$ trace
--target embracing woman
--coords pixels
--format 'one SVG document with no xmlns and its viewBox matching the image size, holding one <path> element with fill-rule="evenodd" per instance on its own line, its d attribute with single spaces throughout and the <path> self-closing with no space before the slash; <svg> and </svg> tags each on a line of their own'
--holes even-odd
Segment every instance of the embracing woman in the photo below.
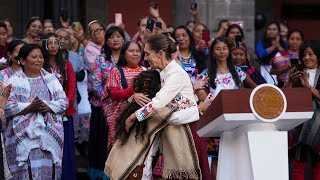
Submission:
<svg viewBox="0 0 320 180">
<path fill-rule="evenodd" d="M 128 139 L 128 142 L 136 144 L 130 147 L 125 145 L 121 147 L 117 141 L 110 153 L 105 168 L 105 172 L 109 175 L 111 179 L 126 179 L 132 170 L 140 164 L 146 164 L 143 173 L 143 178 L 149 177 L 151 173 L 152 158 L 156 153 L 160 143 L 164 159 L 163 166 L 163 178 L 170 179 L 170 178 L 179 179 L 201 179 L 201 172 L 198 158 L 190 128 L 188 124 L 199 119 L 199 114 L 190 78 L 177 62 L 171 58 L 171 55 L 177 51 L 177 43 L 173 41 L 165 35 L 161 34 L 150 37 L 144 48 L 145 55 L 151 67 L 160 70 L 160 76 L 161 88 L 154 98 L 152 98 L 150 102 L 134 112 L 127 118 L 125 123 L 126 131 L 130 131 L 132 124 L 146 122 L 147 124 L 146 141 L 137 141 Z M 125 151 L 131 148 L 131 151 Z M 118 167 L 121 162 L 121 168 Z"/>
</svg>

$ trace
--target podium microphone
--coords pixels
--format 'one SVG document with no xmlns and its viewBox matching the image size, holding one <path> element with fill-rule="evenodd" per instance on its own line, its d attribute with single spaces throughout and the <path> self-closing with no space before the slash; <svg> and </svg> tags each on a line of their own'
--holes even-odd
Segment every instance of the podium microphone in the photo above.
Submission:
<svg viewBox="0 0 320 180">
<path fill-rule="evenodd" d="M 260 59 L 256 57 L 255 59 L 260 65 L 261 66 L 265 69 L 272 79 L 274 83 L 275 86 L 279 86 L 278 85 L 275 80 L 271 74 L 268 70 L 260 60 Z"/>
</svg>

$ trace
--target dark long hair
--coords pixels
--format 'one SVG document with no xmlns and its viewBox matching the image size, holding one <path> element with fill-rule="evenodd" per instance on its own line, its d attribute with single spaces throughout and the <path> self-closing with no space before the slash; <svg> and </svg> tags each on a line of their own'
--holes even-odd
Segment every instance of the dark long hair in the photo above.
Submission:
<svg viewBox="0 0 320 180">
<path fill-rule="evenodd" d="M 227 40 L 223 37 L 217 37 L 213 42 L 210 47 L 210 51 L 209 64 L 208 68 L 209 80 L 210 86 L 214 89 L 216 88 L 215 79 L 216 79 L 217 71 L 217 65 L 216 60 L 213 54 L 213 50 L 216 44 L 220 42 L 225 43 L 228 47 L 229 51 L 229 55 L 227 59 L 227 66 L 231 74 L 234 81 L 237 86 L 241 87 L 241 84 L 238 73 L 236 71 L 235 67 L 233 63 L 232 57 L 230 53 L 231 51 L 228 45 L 228 44 Z"/>
<path fill-rule="evenodd" d="M 127 41 L 129 42 L 125 42 L 122 47 L 120 52 L 119 59 L 117 63 L 118 66 L 122 67 L 128 64 L 127 63 L 127 62 L 125 58 L 125 53 L 129 47 L 131 43 L 137 44 L 142 54 L 142 50 L 141 46 L 138 42 L 132 41 Z"/>
<path fill-rule="evenodd" d="M 302 31 L 299 29 L 291 29 L 293 30 L 289 30 L 287 38 L 288 40 L 292 34 L 296 32 L 300 34 L 302 41 L 304 41 L 304 35 L 303 31 Z"/>
<path fill-rule="evenodd" d="M 263 44 L 264 48 L 268 48 L 272 46 L 272 39 L 270 39 L 267 35 L 267 30 L 269 27 L 270 26 L 274 24 L 277 28 L 280 36 L 280 32 L 281 32 L 279 23 L 277 21 L 273 21 L 269 23 L 266 27 L 264 34 L 263 40 Z M 274 51 L 270 53 L 270 54 L 260 60 L 265 64 L 269 64 L 270 60 L 276 55 L 277 51 L 278 50 L 274 50 Z M 280 38 L 280 44 L 282 48 L 286 49 L 286 46 L 284 41 Z"/>
<path fill-rule="evenodd" d="M 115 138 L 120 140 L 120 146 L 124 145 L 126 143 L 133 128 L 136 127 L 136 134 L 135 136 L 136 140 L 140 137 L 142 142 L 144 139 L 144 135 L 146 132 L 147 125 L 147 121 L 137 122 L 135 122 L 133 126 L 130 128 L 129 133 L 126 132 L 125 127 L 125 123 L 127 118 L 133 113 L 137 110 L 141 108 L 142 107 L 135 102 L 133 102 L 128 105 L 125 108 L 120 115 L 116 122 L 116 131 Z M 142 93 L 148 95 L 148 98 L 152 99 L 160 89 L 161 87 L 160 75 L 158 71 L 154 70 L 150 70 L 148 71 L 144 71 L 139 74 L 134 80 L 133 88 L 135 93 Z"/>
<path fill-rule="evenodd" d="M 226 31 L 226 36 L 225 34 L 226 38 L 227 38 L 232 29 L 235 29 L 236 28 L 240 31 L 242 39 L 244 39 L 245 38 L 244 33 L 241 27 L 237 24 L 232 24 L 230 25 L 229 25 Z"/>
<path fill-rule="evenodd" d="M 281 31 L 280 26 L 280 25 L 277 21 L 273 21 L 271 22 L 267 25 L 265 30 L 264 32 L 263 43 L 265 48 L 267 48 L 271 46 L 272 46 L 272 39 L 270 39 L 267 35 L 267 30 L 269 27 L 270 26 L 274 24 L 274 26 L 275 24 L 279 33 L 279 36 Z M 280 40 L 280 44 L 284 49 L 285 47 L 284 42 Z"/>
<path fill-rule="evenodd" d="M 26 44 L 22 46 L 19 52 L 19 54 L 17 58 L 20 59 L 26 60 L 26 59 L 31 52 L 36 49 L 40 49 L 41 51 L 41 47 L 39 45 L 35 44 Z M 21 64 L 20 64 L 23 70 L 24 70 L 24 66 Z"/>
<path fill-rule="evenodd" d="M 309 41 L 305 41 L 302 45 L 299 50 L 299 58 L 304 66 L 305 66 L 304 63 L 303 59 L 304 53 L 304 52 L 308 47 L 311 48 L 314 53 L 317 57 L 318 63 L 318 68 L 320 64 L 319 65 L 320 57 L 320 43 L 319 41 L 311 40 L 307 40 Z"/>
<path fill-rule="evenodd" d="M 320 65 L 320 42 L 316 40 L 306 40 L 301 46 L 299 50 L 299 58 L 301 61 L 304 68 L 305 66 L 303 59 L 304 53 L 304 52 L 308 47 L 312 49 L 313 53 L 316 55 L 318 63 L 318 68 Z M 317 82 L 313 82 L 315 83 L 315 87 L 319 92 L 320 90 L 320 77 Z M 303 87 L 301 83 L 301 81 L 296 81 L 294 85 L 294 87 Z"/>
<path fill-rule="evenodd" d="M 52 73 L 51 68 L 50 62 L 49 59 L 49 52 L 47 48 L 47 39 L 48 41 L 49 37 L 53 37 L 52 36 L 58 39 L 59 39 L 59 36 L 57 34 L 53 33 L 47 33 L 42 40 L 42 47 L 44 58 L 44 69 L 51 73 Z M 63 58 L 62 51 L 59 46 L 58 52 L 56 56 L 56 64 L 58 68 L 60 73 L 65 81 L 66 79 L 66 72 L 65 68 L 66 60 Z"/>
<path fill-rule="evenodd" d="M 12 54 L 17 46 L 21 44 L 25 44 L 26 43 L 21 40 L 14 40 L 12 41 L 8 44 L 8 49 L 6 50 Z M 12 66 L 12 61 L 7 61 L 9 62 L 9 66 Z"/>
<path fill-rule="evenodd" d="M 185 26 L 178 26 L 174 31 L 174 36 L 178 29 L 184 29 L 187 33 L 189 37 L 190 41 L 189 49 L 192 55 L 196 62 L 196 66 L 198 70 L 198 72 L 202 72 L 205 68 L 206 70 L 206 59 L 205 55 L 196 49 L 196 47 L 194 39 L 192 35 L 192 32 Z"/>
<path fill-rule="evenodd" d="M 125 36 L 123 30 L 120 28 L 116 26 L 112 26 L 108 29 L 107 30 L 105 34 L 105 43 L 102 48 L 101 51 L 101 53 L 105 54 L 106 58 L 106 60 L 111 61 L 112 51 L 108 45 L 107 44 L 108 39 L 112 36 L 113 33 L 118 32 L 123 38 L 125 41 Z"/>
<path fill-rule="evenodd" d="M 5 21 L 1 20 L 0 21 L 0 27 L 4 28 L 6 31 L 7 32 L 8 32 L 7 25 L 6 27 Z"/>
<path fill-rule="evenodd" d="M 33 22 L 38 21 L 43 25 L 41 20 L 40 17 L 36 16 L 32 16 L 34 17 L 31 17 L 28 21 L 26 25 L 26 32 L 27 32 Z"/>
</svg>

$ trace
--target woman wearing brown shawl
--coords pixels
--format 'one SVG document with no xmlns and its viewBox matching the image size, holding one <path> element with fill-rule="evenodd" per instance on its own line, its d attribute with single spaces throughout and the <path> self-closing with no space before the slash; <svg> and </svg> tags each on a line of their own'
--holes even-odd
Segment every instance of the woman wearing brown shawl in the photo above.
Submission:
<svg viewBox="0 0 320 180">
<path fill-rule="evenodd" d="M 150 164 L 150 158 L 157 150 L 160 143 L 164 159 L 163 166 L 163 177 L 167 179 L 201 179 L 201 173 L 198 158 L 193 139 L 188 123 L 193 122 L 199 119 L 198 110 L 194 96 L 191 82 L 188 75 L 177 62 L 171 59 L 171 55 L 176 52 L 177 44 L 164 35 L 157 35 L 150 38 L 146 44 L 145 49 L 146 57 L 152 68 L 156 68 L 160 69 L 161 84 L 162 88 L 150 102 L 130 115 L 126 120 L 125 125 L 128 132 L 133 124 L 147 123 L 146 134 L 141 140 L 135 141 L 136 134 L 131 133 L 126 144 L 120 147 L 121 143 L 118 139 L 111 152 L 105 166 L 105 172 L 109 175 L 111 179 L 126 179 L 130 172 L 138 165 L 145 164 L 144 175 L 149 174 Z M 148 152 L 148 156 L 145 162 L 143 161 Z"/>
</svg>

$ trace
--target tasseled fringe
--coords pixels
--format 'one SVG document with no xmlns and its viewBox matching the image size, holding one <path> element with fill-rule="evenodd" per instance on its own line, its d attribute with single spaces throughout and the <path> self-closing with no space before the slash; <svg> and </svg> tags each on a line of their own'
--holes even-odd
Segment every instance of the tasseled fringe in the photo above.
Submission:
<svg viewBox="0 0 320 180">
<path fill-rule="evenodd" d="M 111 180 L 113 179 L 109 176 L 112 174 L 112 169 L 110 167 L 106 166 L 104 168 L 104 174 L 110 178 L 108 179 L 112 179 Z"/>
<path fill-rule="evenodd" d="M 181 170 L 167 169 L 163 169 L 163 178 L 168 179 L 199 179 L 199 176 L 196 170 L 192 169 L 193 170 Z"/>
<path fill-rule="evenodd" d="M 104 172 L 107 176 L 110 176 L 112 173 L 112 169 L 109 167 L 105 167 Z"/>
</svg>

